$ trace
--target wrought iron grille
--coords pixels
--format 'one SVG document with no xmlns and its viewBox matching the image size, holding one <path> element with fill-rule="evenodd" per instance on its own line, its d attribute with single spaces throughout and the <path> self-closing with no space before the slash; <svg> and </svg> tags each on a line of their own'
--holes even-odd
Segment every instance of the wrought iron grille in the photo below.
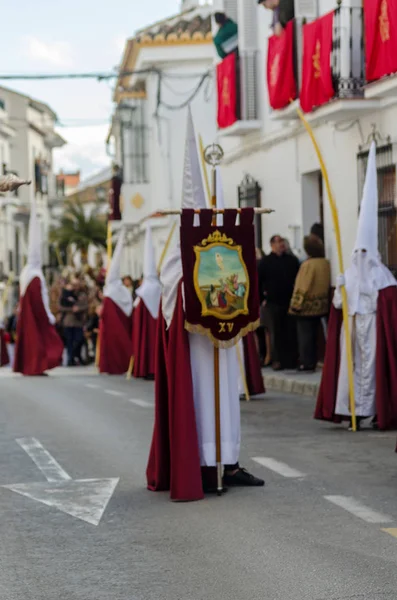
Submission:
<svg viewBox="0 0 397 600">
<path fill-rule="evenodd" d="M 123 178 L 125 183 L 139 184 L 148 183 L 149 179 L 148 172 L 148 162 L 149 158 L 148 149 L 148 128 L 145 124 L 144 113 L 144 106 L 143 103 L 130 111 L 130 117 L 129 121 L 123 121 L 121 125 L 122 131 L 122 152 Z"/>
<path fill-rule="evenodd" d="M 365 81 L 365 65 L 364 46 L 363 23 L 363 7 L 345 7 L 339 6 L 334 12 L 334 23 L 332 57 L 332 72 L 336 97 L 343 98 L 362 97 L 364 93 L 363 88 Z"/>
<path fill-rule="evenodd" d="M 238 206 L 241 208 L 256 208 L 261 206 L 261 192 L 262 190 L 259 184 L 253 177 L 248 174 L 247 173 L 238 187 Z M 261 215 L 255 215 L 255 243 L 256 247 L 262 249 L 262 226 Z"/>
<path fill-rule="evenodd" d="M 379 200 L 378 217 L 378 229 L 379 251 L 382 257 L 384 263 L 397 277 L 397 206 L 396 165 L 393 159 L 393 145 L 390 143 L 377 147 L 376 155 L 378 180 L 378 196 Z M 364 186 L 369 151 L 362 151 L 358 155 L 359 198 L 361 199 Z"/>
</svg>

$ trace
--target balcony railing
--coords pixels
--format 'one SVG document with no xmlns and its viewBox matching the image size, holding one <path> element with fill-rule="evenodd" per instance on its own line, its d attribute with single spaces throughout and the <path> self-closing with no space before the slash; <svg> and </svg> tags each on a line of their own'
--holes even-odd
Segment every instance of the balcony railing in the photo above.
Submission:
<svg viewBox="0 0 397 600">
<path fill-rule="evenodd" d="M 332 71 L 334 83 L 335 95 L 338 98 L 361 98 L 364 94 L 363 87 L 365 83 L 365 72 L 363 10 L 361 7 L 345 7 L 339 6 L 334 13 L 334 24 L 332 58 Z"/>
</svg>

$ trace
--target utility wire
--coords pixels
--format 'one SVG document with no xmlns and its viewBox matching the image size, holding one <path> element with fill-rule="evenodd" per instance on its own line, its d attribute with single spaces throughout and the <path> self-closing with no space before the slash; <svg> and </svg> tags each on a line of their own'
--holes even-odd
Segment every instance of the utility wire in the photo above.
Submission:
<svg viewBox="0 0 397 600">
<path fill-rule="evenodd" d="M 100 81 L 122 78 L 135 75 L 154 74 L 161 74 L 160 70 L 152 67 L 147 69 L 124 71 L 99 72 L 75 73 L 32 74 L 0 74 L 0 80 L 9 81 L 50 80 L 60 80 L 83 79 L 93 79 Z M 182 74 L 162 73 L 162 77 L 170 79 L 195 79 L 202 76 L 203 73 L 189 73 Z"/>
</svg>

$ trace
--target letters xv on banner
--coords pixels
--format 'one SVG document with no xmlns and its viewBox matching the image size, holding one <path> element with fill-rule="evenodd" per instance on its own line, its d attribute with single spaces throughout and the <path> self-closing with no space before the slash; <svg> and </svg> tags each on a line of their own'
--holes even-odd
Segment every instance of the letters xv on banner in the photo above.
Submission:
<svg viewBox="0 0 397 600">
<path fill-rule="evenodd" d="M 397 72 L 397 0 L 365 0 L 364 5 L 365 33 L 366 55 L 366 77 L 367 81 L 373 81 L 379 79 L 384 76 Z"/>
<path fill-rule="evenodd" d="M 279 36 L 274 35 L 269 38 L 268 43 L 267 78 L 269 101 L 271 107 L 276 110 L 288 106 L 289 102 L 296 99 L 296 85 L 294 73 L 293 52 L 294 54 L 294 21 L 289 21 L 283 33 Z"/>
<path fill-rule="evenodd" d="M 334 96 L 334 91 L 331 67 L 331 58 L 333 34 L 333 19 L 334 13 L 331 12 L 318 19 L 311 23 L 305 25 L 303 29 L 303 50 L 302 83 L 300 97 L 300 103 L 303 111 L 308 112 L 330 101 Z"/>
<path fill-rule="evenodd" d="M 223 213 L 223 226 L 212 226 L 213 211 L 203 209 L 199 214 L 200 226 L 194 226 L 194 210 L 187 209 L 182 212 L 180 232 L 186 317 L 185 326 L 188 331 L 208 336 L 214 345 L 221 348 L 226 348 L 236 344 L 238 340 L 249 332 L 255 330 L 259 324 L 259 303 L 254 239 L 254 209 L 243 209 L 239 215 L 240 221 L 236 226 L 237 210 L 229 209 Z"/>
<path fill-rule="evenodd" d="M 225 58 L 222 62 L 217 65 L 217 79 L 218 101 L 218 114 L 217 119 L 219 128 L 224 128 L 229 127 L 237 121 L 237 58 L 235 52 Z"/>
</svg>

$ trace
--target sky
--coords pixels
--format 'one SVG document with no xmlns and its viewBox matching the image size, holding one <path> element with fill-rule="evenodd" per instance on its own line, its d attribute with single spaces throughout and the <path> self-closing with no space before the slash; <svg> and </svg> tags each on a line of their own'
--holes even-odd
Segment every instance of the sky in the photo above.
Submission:
<svg viewBox="0 0 397 600">
<path fill-rule="evenodd" d="M 1 81 L 1 75 L 14 74 L 67 73 L 109 71 L 120 64 L 126 39 L 133 36 L 136 30 L 179 12 L 180 0 L 71 0 L 64 2 L 49 0 L 2 0 L 1 5 L 2 32 L 0 38 L 0 85 L 14 89 L 49 104 L 58 116 L 60 123 L 58 131 L 68 143 L 65 147 L 54 151 L 55 170 L 62 168 L 66 171 L 81 170 L 84 178 L 109 165 L 111 160 L 106 153 L 105 143 L 112 111 L 112 87 L 115 82 L 102 82 L 82 80 L 54 81 Z"/>
</svg>

